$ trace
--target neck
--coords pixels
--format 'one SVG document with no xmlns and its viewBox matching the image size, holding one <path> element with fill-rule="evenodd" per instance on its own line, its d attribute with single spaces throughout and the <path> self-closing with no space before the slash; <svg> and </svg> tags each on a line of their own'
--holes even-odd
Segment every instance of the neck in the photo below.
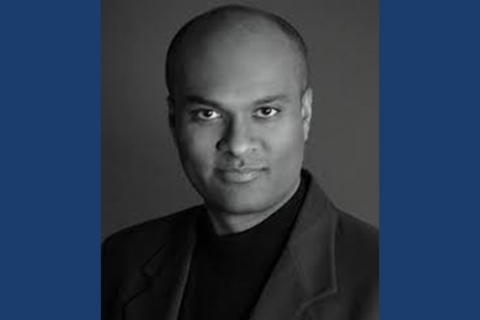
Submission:
<svg viewBox="0 0 480 320">
<path fill-rule="evenodd" d="M 217 235 L 223 235 L 242 232 L 254 227 L 262 222 L 273 214 L 285 204 L 295 193 L 299 187 L 300 183 L 300 178 L 295 182 L 295 187 L 278 202 L 266 210 L 260 211 L 259 212 L 245 213 L 240 214 L 221 211 L 211 208 L 207 208 L 208 214 Z"/>
</svg>

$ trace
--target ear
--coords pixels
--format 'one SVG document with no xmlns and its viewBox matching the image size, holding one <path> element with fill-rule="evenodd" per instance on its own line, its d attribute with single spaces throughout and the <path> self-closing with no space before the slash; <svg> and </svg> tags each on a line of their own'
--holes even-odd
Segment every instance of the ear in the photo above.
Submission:
<svg viewBox="0 0 480 320">
<path fill-rule="evenodd" d="M 170 95 L 167 97 L 168 111 L 168 120 L 171 134 L 176 145 L 177 143 L 176 124 L 176 107 L 173 99 Z"/>
<path fill-rule="evenodd" d="M 304 92 L 301 99 L 301 105 L 302 103 L 301 110 L 303 127 L 304 135 L 304 141 L 307 141 L 309 135 L 311 118 L 312 118 L 312 110 L 313 92 L 312 90 L 309 86 Z"/>
<path fill-rule="evenodd" d="M 170 95 L 167 97 L 168 111 L 168 119 L 170 128 L 172 131 L 175 127 L 175 104 L 172 97 Z"/>
</svg>

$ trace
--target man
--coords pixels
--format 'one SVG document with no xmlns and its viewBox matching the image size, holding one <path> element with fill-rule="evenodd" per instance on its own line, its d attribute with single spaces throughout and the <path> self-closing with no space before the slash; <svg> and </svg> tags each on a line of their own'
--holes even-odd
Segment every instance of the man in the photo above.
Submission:
<svg viewBox="0 0 480 320">
<path fill-rule="evenodd" d="M 303 40 L 295 29 L 282 19 L 269 13 L 242 6 L 228 6 L 215 9 L 195 18 L 182 28 L 172 41 L 168 52 L 166 70 L 170 124 L 184 170 L 192 184 L 204 200 L 204 205 L 126 229 L 109 238 L 104 244 L 102 254 L 102 320 L 202 319 L 255 320 L 320 319 L 337 320 L 378 318 L 378 234 L 376 229 L 337 209 L 330 203 L 313 178 L 302 166 L 305 141 L 308 137 L 312 112 L 312 90 L 309 85 L 307 51 Z"/>
</svg>

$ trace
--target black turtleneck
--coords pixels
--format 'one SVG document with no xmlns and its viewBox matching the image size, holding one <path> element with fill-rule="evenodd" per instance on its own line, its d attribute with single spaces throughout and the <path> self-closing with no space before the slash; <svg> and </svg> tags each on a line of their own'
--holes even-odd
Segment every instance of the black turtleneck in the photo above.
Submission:
<svg viewBox="0 0 480 320">
<path fill-rule="evenodd" d="M 274 266 L 282 252 L 308 189 L 308 183 L 302 174 L 302 179 L 299 187 L 293 196 L 277 211 L 259 224 L 245 231 L 237 233 L 220 236 L 216 234 L 206 212 L 199 220 L 196 245 L 187 285 L 180 312 L 179 320 L 243 320 L 248 318 Z"/>
</svg>

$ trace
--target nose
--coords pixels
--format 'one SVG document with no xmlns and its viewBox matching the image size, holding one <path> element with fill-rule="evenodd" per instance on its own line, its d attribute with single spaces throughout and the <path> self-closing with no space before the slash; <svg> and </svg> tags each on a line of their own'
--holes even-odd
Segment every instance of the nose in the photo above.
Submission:
<svg viewBox="0 0 480 320">
<path fill-rule="evenodd" d="M 253 138 L 253 134 L 250 126 L 248 122 L 240 119 L 231 119 L 226 127 L 222 137 L 218 144 L 218 149 L 223 152 L 229 153 L 231 155 L 236 157 L 241 156 L 247 154 L 255 149 L 254 144 Z"/>
</svg>

